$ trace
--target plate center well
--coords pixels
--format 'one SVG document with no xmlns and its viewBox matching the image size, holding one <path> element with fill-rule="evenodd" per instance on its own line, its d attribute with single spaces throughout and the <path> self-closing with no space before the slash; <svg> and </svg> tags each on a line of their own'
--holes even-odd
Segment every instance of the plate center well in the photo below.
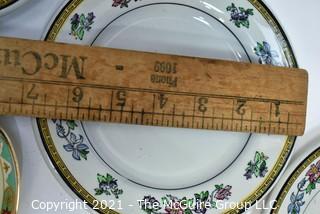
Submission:
<svg viewBox="0 0 320 214">
<path fill-rule="evenodd" d="M 191 187 L 202 183 L 220 174 L 234 162 L 244 147 L 248 139 L 249 134 L 183 129 L 139 126 L 85 122 L 83 126 L 92 145 L 102 161 L 124 177 L 136 183 L 153 188 L 164 189 L 177 189 Z M 99 46 L 184 55 L 234 60 L 235 61 L 249 61 L 246 53 L 238 39 L 221 21 L 197 9 L 186 6 L 173 4 L 155 4 L 135 9 L 120 16 L 106 26 L 97 37 L 93 43 L 94 46 Z"/>
</svg>

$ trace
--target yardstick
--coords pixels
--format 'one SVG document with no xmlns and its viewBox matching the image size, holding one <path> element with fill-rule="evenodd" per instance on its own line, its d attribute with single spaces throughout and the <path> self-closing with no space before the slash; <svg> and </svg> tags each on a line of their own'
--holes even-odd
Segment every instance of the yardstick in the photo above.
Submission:
<svg viewBox="0 0 320 214">
<path fill-rule="evenodd" d="M 266 66 L 220 60 L 189 57 L 84 46 L 9 38 L 0 38 L 0 114 L 7 115 L 24 115 L 38 117 L 73 120 L 88 120 L 120 123 L 188 128 L 251 132 L 286 135 L 303 135 L 305 127 L 307 96 L 308 75 L 305 70 L 300 69 Z"/>
</svg>

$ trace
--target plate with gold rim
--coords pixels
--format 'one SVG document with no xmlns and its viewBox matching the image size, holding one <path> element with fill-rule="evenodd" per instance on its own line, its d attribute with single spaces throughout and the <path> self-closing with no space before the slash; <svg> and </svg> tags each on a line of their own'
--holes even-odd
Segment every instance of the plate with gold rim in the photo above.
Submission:
<svg viewBox="0 0 320 214">
<path fill-rule="evenodd" d="M 18 163 L 13 147 L 10 140 L 4 131 L 0 127 L 0 162 L 1 166 L 0 173 L 0 207 L 1 213 L 6 214 L 13 213 L 17 213 L 18 209 L 19 195 L 19 172 Z"/>
<path fill-rule="evenodd" d="M 320 148 L 318 143 L 318 147 L 311 152 L 307 150 L 300 154 L 298 158 L 293 161 L 290 166 L 272 192 L 268 198 L 268 202 L 266 204 L 270 207 L 269 211 L 264 212 L 267 213 L 277 213 L 300 214 L 314 214 L 319 213 L 320 193 Z"/>
<path fill-rule="evenodd" d="M 0 0 L 0 16 L 4 15 L 16 9 L 28 1 L 30 0 Z"/>
<path fill-rule="evenodd" d="M 233 213 L 242 212 L 253 205 L 269 191 L 285 168 L 294 146 L 295 137 L 280 136 L 170 128 L 56 120 L 37 119 L 35 131 L 39 138 L 44 149 L 44 153 L 68 187 L 79 197 L 100 213 L 146 213 L 150 214 L 163 213 Z M 164 53 L 239 61 L 289 67 L 297 67 L 294 55 L 286 36 L 277 21 L 265 5 L 261 1 L 191 0 L 73 0 L 66 3 L 52 20 L 44 39 L 50 41 Z M 106 102 L 106 107 L 118 108 L 117 102 L 124 103 L 124 108 L 131 108 L 125 104 L 125 93 L 118 97 L 109 98 L 101 96 Z M 109 115 L 112 118 L 122 116 L 112 110 Z M 72 74 L 76 69 L 72 63 L 67 67 Z M 285 120 L 274 115 L 274 119 L 281 122 Z M 212 110 L 206 109 L 206 114 L 212 114 Z M 250 114 L 251 109 L 245 109 L 246 113 Z M 162 96 L 155 93 L 156 98 Z M 48 57 L 48 63 L 52 63 Z"/>
</svg>

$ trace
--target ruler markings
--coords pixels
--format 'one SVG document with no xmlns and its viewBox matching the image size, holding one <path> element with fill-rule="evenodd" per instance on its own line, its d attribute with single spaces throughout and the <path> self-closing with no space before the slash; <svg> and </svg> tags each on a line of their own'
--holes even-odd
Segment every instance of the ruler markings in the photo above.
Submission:
<svg viewBox="0 0 320 214">
<path fill-rule="evenodd" d="M 224 99 L 233 100 L 243 99 L 247 101 L 251 101 L 267 103 L 272 102 L 280 102 L 281 104 L 296 105 L 305 105 L 304 101 L 281 100 L 280 100 L 250 97 L 236 96 L 224 95 L 214 94 L 196 93 L 192 92 L 174 91 L 154 89 L 134 88 L 131 87 L 113 86 L 97 84 L 80 83 L 76 83 L 67 81 L 57 81 L 37 79 L 28 79 L 22 78 L 8 77 L 0 76 L 0 80 L 19 82 L 23 81 L 33 83 L 56 85 L 81 87 L 90 88 L 102 89 L 117 90 L 122 90 L 138 92 L 153 93 L 151 94 L 157 93 L 161 93 L 175 95 L 181 95 L 195 97 L 204 97 Z"/>
<path fill-rule="evenodd" d="M 264 123 L 273 123 L 282 124 L 286 124 L 289 122 L 263 120 L 261 119 L 257 120 L 253 119 L 248 119 L 234 118 L 230 117 L 230 118 L 226 117 L 223 115 L 220 117 L 214 116 L 216 117 L 206 116 L 192 115 L 188 115 L 184 114 L 185 117 L 201 119 L 203 118 L 206 119 L 219 119 L 223 121 L 229 120 L 249 122 L 258 122 L 262 121 Z M 153 115 L 151 114 L 157 115 L 161 115 L 171 117 L 174 115 L 171 113 L 166 113 L 163 111 L 162 113 L 156 112 L 147 112 L 143 110 L 144 111 L 133 111 L 133 113 L 136 114 L 140 114 L 147 115 L 145 114 Z M 89 112 L 95 111 L 99 111 L 100 109 L 101 108 L 89 107 L 91 108 L 85 107 L 80 107 L 80 109 L 85 109 L 91 111 Z M 112 112 L 121 113 L 121 108 L 120 110 L 114 109 L 106 109 L 102 108 L 101 110 L 107 112 Z M 64 109 L 68 106 L 62 105 L 54 105 L 46 104 L 46 106 L 51 107 L 62 108 Z M 33 104 L 27 103 L 23 103 L 23 105 L 41 106 L 41 107 L 45 106 L 45 104 L 37 103 Z M 293 125 L 301 125 L 302 123 L 291 122 L 288 124 Z M 79 107 L 75 106 L 69 106 L 69 110 L 72 109 L 76 109 Z M 179 114 L 175 113 L 174 116 L 177 117 L 182 117 L 183 115 L 183 114 Z M 132 111 L 126 110 L 122 110 L 122 112 L 127 113 L 131 113 Z M 9 102 L 5 102 L 1 101 L 0 102 L 1 103 L 9 104 Z M 14 104 L 21 104 L 19 103 L 11 103 Z"/>
</svg>

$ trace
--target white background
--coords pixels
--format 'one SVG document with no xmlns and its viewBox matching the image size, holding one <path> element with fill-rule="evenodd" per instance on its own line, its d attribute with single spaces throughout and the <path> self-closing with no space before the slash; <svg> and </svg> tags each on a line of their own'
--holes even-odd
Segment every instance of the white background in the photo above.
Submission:
<svg viewBox="0 0 320 214">
<path fill-rule="evenodd" d="M 320 37 L 319 12 L 320 2 L 317 0 L 265 0 L 265 2 L 277 18 L 288 36 L 300 67 L 309 70 L 309 97 L 306 134 L 302 137 L 298 138 L 297 145 L 294 154 L 293 159 L 297 159 L 302 151 L 320 144 L 320 123 L 318 122 L 320 118 L 320 99 L 319 95 L 320 91 Z M 32 209 L 31 204 L 33 200 L 46 201 L 71 201 L 76 199 L 75 195 L 65 188 L 56 178 L 43 157 L 34 136 L 31 119 L 29 118 L 0 117 L 0 125 L 6 130 L 13 140 L 20 163 L 21 178 L 20 213 L 28 214 L 45 213 L 44 211 L 36 210 Z M 40 39 L 47 24 L 55 11 L 65 0 L 30 0 L 29 2 L 6 16 L 0 17 L 0 36 L 17 37 L 33 39 Z M 66 210 L 62 211 L 55 213 L 68 213 Z M 79 210 L 75 213 L 81 213 Z"/>
</svg>

